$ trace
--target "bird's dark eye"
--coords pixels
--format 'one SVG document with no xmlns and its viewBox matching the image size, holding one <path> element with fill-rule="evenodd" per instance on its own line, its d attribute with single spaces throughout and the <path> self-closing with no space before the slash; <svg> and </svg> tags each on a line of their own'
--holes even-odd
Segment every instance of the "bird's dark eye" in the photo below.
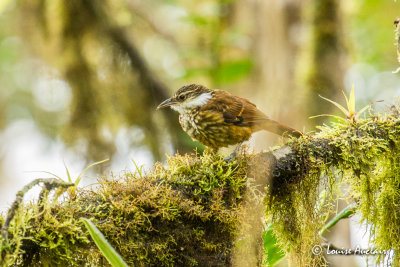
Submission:
<svg viewBox="0 0 400 267">
<path fill-rule="evenodd" d="M 177 98 L 180 100 L 184 100 L 185 99 L 185 95 L 181 95 Z"/>
</svg>

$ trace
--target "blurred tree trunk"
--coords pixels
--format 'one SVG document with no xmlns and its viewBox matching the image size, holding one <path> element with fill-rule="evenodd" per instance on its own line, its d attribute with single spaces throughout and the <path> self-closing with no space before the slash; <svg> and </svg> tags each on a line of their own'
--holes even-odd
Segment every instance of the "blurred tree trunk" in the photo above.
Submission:
<svg viewBox="0 0 400 267">
<path fill-rule="evenodd" d="M 311 116 L 330 113 L 334 107 L 320 98 L 319 94 L 333 100 L 337 99 L 339 94 L 343 89 L 343 80 L 345 68 L 345 63 L 346 55 L 342 37 L 343 33 L 341 20 L 342 16 L 340 5 L 340 1 L 336 0 L 313 0 L 312 28 L 311 66 L 308 81 L 309 92 L 306 106 L 308 110 L 307 115 Z M 313 125 L 318 125 L 327 119 L 322 117 L 310 120 Z"/>
<path fill-rule="evenodd" d="M 282 1 L 278 0 L 264 1 L 256 1 L 251 1 L 253 6 L 253 16 L 255 20 L 254 43 L 253 56 L 255 64 L 255 69 L 252 89 L 256 99 L 261 99 L 256 103 L 262 106 L 262 110 L 272 118 L 283 123 L 302 130 L 302 125 L 304 125 L 304 119 L 303 115 L 296 111 L 302 98 L 299 95 L 299 89 L 295 80 L 296 78 L 297 57 L 302 33 L 301 31 L 302 25 L 301 14 L 302 0 Z M 256 143 L 272 145 L 264 140 L 272 138 L 276 144 L 275 136 L 265 134 L 256 139 Z"/>
<path fill-rule="evenodd" d="M 345 52 L 341 38 L 342 33 L 341 29 L 340 10 L 338 1 L 333 0 L 315 0 L 311 2 L 302 0 L 282 1 L 278 0 L 264 1 L 251 0 L 255 22 L 254 43 L 253 56 L 255 64 L 255 70 L 252 88 L 253 99 L 261 99 L 256 103 L 262 106 L 262 110 L 272 118 L 302 130 L 307 123 L 320 124 L 327 118 L 308 120 L 309 116 L 330 112 L 333 106 L 319 98 L 319 94 L 335 100 L 343 88 L 343 83 Z M 335 242 L 346 247 L 350 247 L 348 223 L 343 223 L 333 230 L 333 234 L 329 238 L 336 235 Z M 262 133 L 256 139 L 257 147 L 276 144 L 276 140 L 273 135 Z M 353 266 L 353 262 L 346 257 L 332 257 L 330 266 Z M 305 28 L 311 28 L 313 43 L 309 44 L 302 40 L 307 40 Z M 312 15 L 312 25 L 307 25 L 303 19 L 303 15 Z M 300 82 L 299 73 L 307 73 L 307 68 L 309 69 L 307 81 Z M 307 4 L 313 4 L 313 13 L 307 14 Z M 305 49 L 306 56 L 300 55 L 300 48 Z"/>
<path fill-rule="evenodd" d="M 326 97 L 333 100 L 344 100 L 341 96 L 341 91 L 345 89 L 343 81 L 345 71 L 346 57 L 346 52 L 343 39 L 342 11 L 339 0 L 311 0 L 313 6 L 312 15 L 312 40 L 310 70 L 307 82 L 308 92 L 306 103 L 307 117 L 322 114 L 329 114 L 333 112 L 334 106 L 319 97 L 319 95 Z M 350 247 L 350 228 L 348 220 L 337 225 L 328 235 L 328 239 L 343 247 Z M 329 257 L 330 266 L 350 267 L 355 265 L 351 258 L 341 257 Z M 312 125 L 320 125 L 328 119 L 325 116 L 307 121 Z M 337 202 L 338 210 L 342 209 L 348 204 L 343 200 Z"/>
<path fill-rule="evenodd" d="M 72 89 L 73 95 L 70 119 L 64 126 L 63 140 L 71 145 L 84 140 L 86 145 L 86 157 L 90 160 L 100 160 L 112 156 L 115 151 L 115 139 L 106 132 L 116 133 L 121 126 L 132 126 L 139 127 L 144 131 L 145 135 L 143 142 L 151 152 L 155 160 L 160 160 L 166 152 L 163 143 L 164 137 L 160 132 L 166 130 L 158 125 L 162 123 L 154 115 L 157 105 L 171 95 L 168 88 L 158 80 L 158 75 L 146 63 L 141 51 L 137 46 L 128 29 L 118 24 L 110 2 L 82 0 L 75 0 L 52 2 L 38 0 L 34 2 L 20 2 L 20 20 L 22 32 L 27 39 L 27 43 L 42 56 L 48 60 L 49 65 L 56 65 Z M 176 114 L 169 110 L 163 111 L 166 127 L 169 131 L 173 150 L 184 153 L 191 149 L 181 137 L 182 133 Z M 43 43 L 47 43 L 44 50 Z"/>
</svg>

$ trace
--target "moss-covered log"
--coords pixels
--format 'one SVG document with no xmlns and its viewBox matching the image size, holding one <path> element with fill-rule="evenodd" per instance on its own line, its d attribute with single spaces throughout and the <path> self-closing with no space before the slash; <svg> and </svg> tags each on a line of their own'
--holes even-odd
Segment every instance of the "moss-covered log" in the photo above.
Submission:
<svg viewBox="0 0 400 267">
<path fill-rule="evenodd" d="M 55 265 L 78 266 L 84 265 L 99 266 L 106 264 L 101 254 L 93 244 L 79 221 L 81 217 L 90 218 L 123 257 L 130 266 L 225 266 L 231 263 L 232 250 L 238 227 L 238 213 L 246 186 L 245 160 L 233 164 L 225 162 L 218 156 L 208 154 L 200 158 L 196 156 L 176 156 L 169 159 L 167 166 L 156 165 L 151 173 L 129 173 L 107 180 L 101 179 L 97 188 L 90 190 L 82 190 L 60 202 L 49 198 L 47 202 L 42 202 L 43 206 L 33 203 L 19 209 L 9 230 L 9 247 L 4 249 L 7 253 L 3 254 L 2 262 L 9 264 L 32 266 Z"/>
<path fill-rule="evenodd" d="M 399 264 L 400 214 L 400 121 L 396 108 L 390 114 L 375 116 L 349 124 L 335 124 L 329 127 L 322 127 L 320 132 L 311 137 L 291 139 L 281 148 L 255 155 L 241 155 L 229 164 L 222 157 L 205 152 L 202 157 L 197 154 L 171 157 L 165 165 L 156 164 L 151 172 L 145 173 L 140 171 L 100 180 L 98 186 L 93 189 L 67 193 L 63 201 L 56 197 L 60 192 L 39 203 L 31 203 L 18 209 L 8 229 L 9 242 L 7 247 L 2 247 L 2 262 L 7 264 L 31 266 L 54 265 L 106 265 L 105 259 L 93 244 L 79 221 L 81 217 L 90 218 L 127 262 L 133 266 L 254 266 L 262 264 L 261 235 L 262 227 L 261 216 L 266 216 L 266 222 L 274 224 L 274 231 L 282 248 L 287 251 L 293 266 L 323 266 L 326 262 L 324 255 L 312 255 L 312 247 L 322 242 L 319 232 L 330 215 L 335 211 L 332 204 L 337 196 L 338 188 L 346 185 L 349 190 L 344 196 L 350 203 L 357 203 L 356 211 L 368 222 L 372 224 L 372 242 L 378 250 L 395 249 L 394 264 Z"/>
</svg>

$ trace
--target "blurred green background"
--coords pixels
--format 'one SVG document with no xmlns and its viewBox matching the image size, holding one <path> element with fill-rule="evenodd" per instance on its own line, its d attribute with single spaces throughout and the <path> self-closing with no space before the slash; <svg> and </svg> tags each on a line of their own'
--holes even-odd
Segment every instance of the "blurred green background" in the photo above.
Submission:
<svg viewBox="0 0 400 267">
<path fill-rule="evenodd" d="M 357 102 L 360 107 L 377 100 L 385 100 L 374 107 L 379 111 L 394 103 L 400 90 L 399 76 L 391 72 L 398 67 L 393 21 L 399 13 L 399 3 L 394 1 L 362 0 L 347 1 L 329 0 L 163 0 L 102 0 L 32 0 L 26 1 L 0 0 L 0 135 L 0 208 L 5 209 L 13 199 L 16 191 L 31 179 L 44 176 L 31 171 L 49 171 L 62 175 L 65 163 L 72 173 L 77 173 L 91 162 L 108 158 L 112 159 L 96 171 L 122 171 L 133 167 L 131 160 L 149 168 L 157 160 L 164 160 L 167 153 L 188 152 L 201 145 L 193 142 L 180 128 L 176 114 L 171 111 L 156 111 L 155 107 L 181 86 L 191 83 L 199 83 L 209 87 L 223 89 L 251 100 L 272 118 L 301 130 L 314 131 L 314 126 L 324 123 L 325 118 L 309 119 L 313 115 L 336 112 L 330 104 L 319 98 L 318 94 L 343 103 L 342 90 L 349 90 L 354 83 Z M 267 133 L 259 133 L 251 140 L 252 147 L 261 150 L 280 143 L 279 138 Z"/>
</svg>

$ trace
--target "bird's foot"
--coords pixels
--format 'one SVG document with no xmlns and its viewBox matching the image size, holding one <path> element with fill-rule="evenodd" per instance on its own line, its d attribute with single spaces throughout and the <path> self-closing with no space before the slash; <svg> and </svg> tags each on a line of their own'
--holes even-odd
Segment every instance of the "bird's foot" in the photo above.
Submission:
<svg viewBox="0 0 400 267">
<path fill-rule="evenodd" d="M 242 143 L 238 144 L 234 151 L 229 155 L 229 157 L 224 158 L 224 161 L 228 163 L 231 163 L 232 161 L 237 155 L 240 149 L 241 145 L 241 144 Z"/>
<path fill-rule="evenodd" d="M 237 154 L 237 153 L 234 152 L 236 151 L 232 152 L 229 156 L 224 158 L 224 161 L 228 163 L 231 163 L 234 157 L 235 158 Z"/>
</svg>

